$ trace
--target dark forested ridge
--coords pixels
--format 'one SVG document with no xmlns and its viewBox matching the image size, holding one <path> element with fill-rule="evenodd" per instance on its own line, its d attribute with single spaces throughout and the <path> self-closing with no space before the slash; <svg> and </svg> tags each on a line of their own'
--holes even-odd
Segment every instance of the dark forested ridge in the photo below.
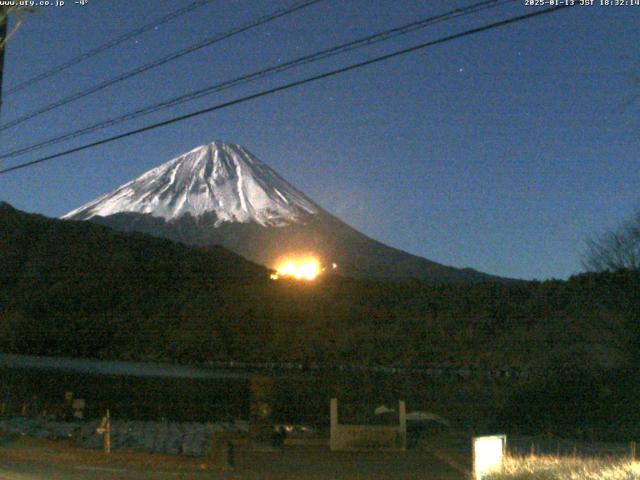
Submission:
<svg viewBox="0 0 640 480">
<path fill-rule="evenodd" d="M 122 234 L 88 222 L 63 221 L 16 211 L 5 204 L 0 207 L 0 352 L 113 359 L 164 360 L 198 363 L 214 360 L 315 363 L 321 365 L 354 364 L 420 367 L 433 364 L 485 368 L 515 367 L 529 371 L 503 412 L 505 421 L 539 431 L 541 419 L 559 425 L 571 412 L 598 417 L 601 424 L 613 425 L 602 413 L 614 404 L 621 413 L 640 390 L 633 366 L 640 360 L 640 273 L 631 271 L 579 275 L 565 281 L 433 285 L 414 281 L 388 282 L 327 276 L 312 283 L 269 280 L 269 271 L 220 247 L 194 248 L 139 234 Z"/>
<path fill-rule="evenodd" d="M 194 248 L 139 234 L 122 234 L 91 223 L 63 221 L 3 208 L 0 212 L 0 348 L 11 352 L 108 358 L 173 359 L 196 362 L 216 359 L 375 363 L 413 365 L 447 363 L 461 365 L 492 364 L 526 367 L 558 357 L 556 361 L 574 362 L 583 357 L 601 366 L 621 365 L 633 350 L 629 344 L 640 307 L 640 278 L 637 273 L 627 272 L 579 275 L 567 281 L 488 283 L 469 285 L 429 285 L 414 281 L 389 283 L 329 276 L 311 284 L 269 280 L 268 271 L 220 247 Z"/>
<path fill-rule="evenodd" d="M 414 278 L 426 283 L 475 283 L 491 281 L 508 282 L 514 280 L 490 275 L 470 268 L 456 268 L 437 263 L 388 246 L 364 235 L 335 217 L 325 212 L 306 217 L 303 222 L 277 227 L 264 227 L 256 223 L 224 222 L 218 225 L 218 219 L 213 211 L 195 218 L 188 214 L 171 221 L 147 214 L 122 212 L 105 217 L 93 217 L 90 221 L 124 232 L 139 232 L 194 246 L 221 245 L 236 253 L 261 265 L 276 266 L 279 259 L 292 252 L 313 252 L 324 264 L 337 263 L 344 275 L 356 278 L 384 280 L 399 280 Z"/>
</svg>

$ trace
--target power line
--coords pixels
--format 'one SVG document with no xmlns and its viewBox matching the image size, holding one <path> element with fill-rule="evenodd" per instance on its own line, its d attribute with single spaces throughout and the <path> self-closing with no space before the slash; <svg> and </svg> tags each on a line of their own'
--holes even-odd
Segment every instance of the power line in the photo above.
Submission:
<svg viewBox="0 0 640 480">
<path fill-rule="evenodd" d="M 245 75 L 154 104 L 80 129 L 7 152 L 0 154 L 0 160 L 13 157 L 30 152 L 96 131 L 161 110 L 181 104 L 234 87 L 270 76 L 306 64 L 311 63 L 377 43 L 427 27 L 431 25 L 506 4 L 517 0 L 487 0 L 462 8 L 458 8 L 439 15 L 433 16 L 380 32 L 343 44 L 316 52 Z"/>
<path fill-rule="evenodd" d="M 0 131 L 6 130 L 54 109 L 85 97 L 111 86 L 177 59 L 201 49 L 246 31 L 320 2 L 324 0 L 304 0 L 296 3 L 291 7 L 284 9 L 280 9 L 228 31 L 215 35 L 193 45 L 167 55 L 161 58 L 98 84 L 86 90 L 76 93 L 17 118 L 0 126 Z"/>
<path fill-rule="evenodd" d="M 22 90 L 54 75 L 66 69 L 125 42 L 157 27 L 173 20 L 194 10 L 214 1 L 215 0 L 198 0 L 186 6 L 157 19 L 150 23 L 126 33 L 103 44 L 79 55 L 16 85 L 6 91 L 5 97 Z"/>
<path fill-rule="evenodd" d="M 465 37 L 522 21 L 571 7 L 571 3 L 544 9 L 523 15 L 516 16 L 435 40 L 423 43 L 364 61 L 292 82 L 233 100 L 143 127 L 74 148 L 1 170 L 0 174 L 4 174 L 85 150 L 168 125 L 199 116 L 262 97 L 337 75 L 423 49 Z"/>
</svg>

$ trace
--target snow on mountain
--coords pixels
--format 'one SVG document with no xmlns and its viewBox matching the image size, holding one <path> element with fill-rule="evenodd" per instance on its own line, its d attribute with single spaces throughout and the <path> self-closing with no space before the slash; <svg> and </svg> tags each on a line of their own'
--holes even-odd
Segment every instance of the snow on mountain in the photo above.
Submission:
<svg viewBox="0 0 640 480">
<path fill-rule="evenodd" d="M 274 171 L 241 146 L 217 141 L 198 147 L 145 173 L 136 179 L 66 214 L 62 218 L 80 220 L 85 220 L 98 216 L 104 217 L 123 212 L 145 213 L 171 221 L 190 213 L 194 218 L 212 212 L 216 215 L 216 227 L 224 222 L 250 223 L 254 222 L 263 226 L 283 226 L 303 221 L 306 216 L 320 212 L 321 208 L 288 183 Z"/>
<path fill-rule="evenodd" d="M 193 246 L 220 245 L 252 261 L 276 269 L 283 258 L 310 254 L 323 265 L 338 264 L 340 275 L 381 279 L 418 279 L 431 282 L 483 282 L 497 278 L 471 269 L 457 269 L 393 248 L 364 235 L 324 210 L 241 146 L 216 141 L 196 148 L 143 174 L 138 178 L 65 215 L 66 219 L 87 220 L 124 232 L 138 232 Z"/>
</svg>

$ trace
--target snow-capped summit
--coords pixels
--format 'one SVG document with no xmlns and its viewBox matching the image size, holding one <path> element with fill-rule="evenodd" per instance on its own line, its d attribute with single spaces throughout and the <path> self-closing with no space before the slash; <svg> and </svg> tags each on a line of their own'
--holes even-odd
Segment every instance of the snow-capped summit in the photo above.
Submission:
<svg viewBox="0 0 640 480">
<path fill-rule="evenodd" d="M 256 223 L 263 226 L 283 226 L 299 222 L 309 215 L 319 213 L 320 208 L 242 146 L 215 141 L 196 148 L 147 172 L 110 193 L 104 195 L 66 214 L 61 218 L 85 220 L 98 216 L 103 217 L 126 212 L 146 214 L 172 221 L 187 214 L 198 217 L 206 213 L 216 213 L 216 225 L 226 222 L 239 223 Z"/>
<path fill-rule="evenodd" d="M 496 278 L 470 269 L 455 269 L 393 248 L 367 237 L 324 210 L 241 146 L 216 141 L 199 147 L 153 169 L 113 191 L 67 214 L 62 218 L 91 221 L 124 232 L 138 232 L 194 246 L 222 246 L 252 261 L 276 269 L 283 259 L 311 254 L 322 265 L 337 264 L 341 275 L 385 279 L 404 279 L 411 278 L 435 282 L 476 282 Z"/>
</svg>

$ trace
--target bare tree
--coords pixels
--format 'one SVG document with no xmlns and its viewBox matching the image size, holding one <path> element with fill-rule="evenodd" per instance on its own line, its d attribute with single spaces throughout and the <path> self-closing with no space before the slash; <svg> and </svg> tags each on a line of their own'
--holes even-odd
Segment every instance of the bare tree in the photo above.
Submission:
<svg viewBox="0 0 640 480">
<path fill-rule="evenodd" d="M 607 232 L 587 241 L 587 247 L 583 259 L 583 265 L 586 270 L 591 271 L 614 271 L 624 269 L 640 270 L 640 210 L 638 210 L 632 218 L 624 223 L 614 231 Z"/>
</svg>

